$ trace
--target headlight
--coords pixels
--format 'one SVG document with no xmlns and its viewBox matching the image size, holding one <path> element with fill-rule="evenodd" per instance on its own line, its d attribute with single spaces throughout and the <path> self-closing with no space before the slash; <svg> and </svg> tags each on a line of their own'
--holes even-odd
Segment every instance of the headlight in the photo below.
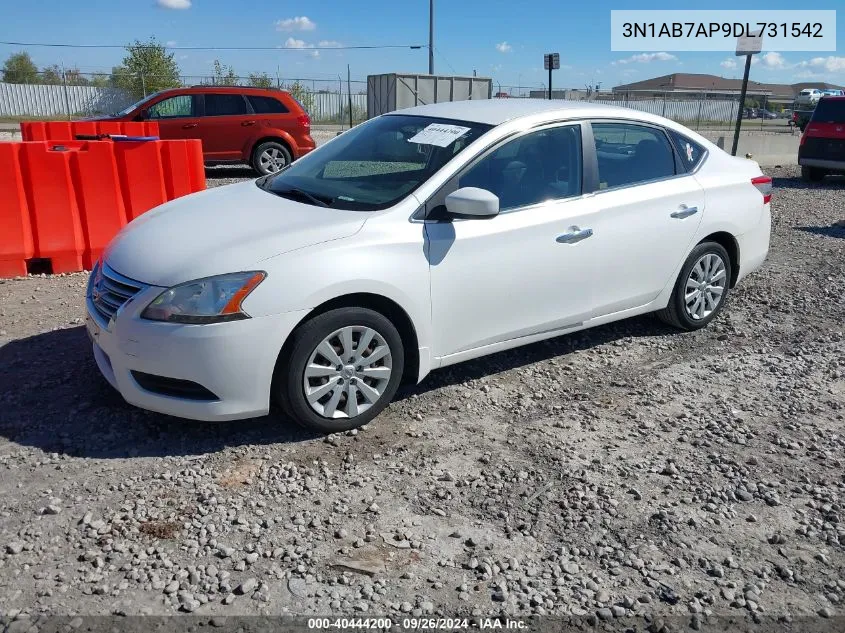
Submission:
<svg viewBox="0 0 845 633">
<path fill-rule="evenodd" d="M 172 287 L 161 294 L 148 305 L 141 314 L 142 318 L 160 321 L 194 324 L 213 323 L 250 318 L 241 308 L 242 303 L 252 290 L 266 278 L 266 273 L 261 271 L 252 271 L 221 275 L 192 281 Z"/>
</svg>

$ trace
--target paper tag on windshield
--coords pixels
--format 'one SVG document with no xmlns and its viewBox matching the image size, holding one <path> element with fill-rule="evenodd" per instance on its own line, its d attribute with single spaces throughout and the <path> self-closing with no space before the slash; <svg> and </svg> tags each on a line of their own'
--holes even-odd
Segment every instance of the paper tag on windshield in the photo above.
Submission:
<svg viewBox="0 0 845 633">
<path fill-rule="evenodd" d="M 407 141 L 414 143 L 432 145 L 440 147 L 446 147 L 472 128 L 446 124 L 430 124 Z"/>
</svg>

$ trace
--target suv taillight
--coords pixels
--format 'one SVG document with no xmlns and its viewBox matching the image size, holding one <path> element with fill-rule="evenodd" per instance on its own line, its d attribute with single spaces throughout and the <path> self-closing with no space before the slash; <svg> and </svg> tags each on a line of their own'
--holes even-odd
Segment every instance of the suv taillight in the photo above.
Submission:
<svg viewBox="0 0 845 633">
<path fill-rule="evenodd" d="M 304 127 L 309 128 L 310 126 L 311 121 L 310 116 L 306 113 L 307 114 L 299 115 L 297 118 L 298 123 Z"/>
<path fill-rule="evenodd" d="M 764 205 L 770 202 L 772 195 L 772 178 L 767 176 L 759 176 L 751 179 L 751 183 L 758 189 L 763 196 Z"/>
</svg>

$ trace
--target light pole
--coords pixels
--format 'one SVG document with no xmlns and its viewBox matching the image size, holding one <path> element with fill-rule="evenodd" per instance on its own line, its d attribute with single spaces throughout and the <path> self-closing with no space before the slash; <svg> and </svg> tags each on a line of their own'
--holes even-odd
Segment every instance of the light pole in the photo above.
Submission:
<svg viewBox="0 0 845 633">
<path fill-rule="evenodd" d="M 430 8 L 429 31 L 429 67 L 428 71 L 430 75 L 434 75 L 434 51 L 433 47 L 434 41 L 434 4 L 435 0 L 429 0 Z"/>
</svg>

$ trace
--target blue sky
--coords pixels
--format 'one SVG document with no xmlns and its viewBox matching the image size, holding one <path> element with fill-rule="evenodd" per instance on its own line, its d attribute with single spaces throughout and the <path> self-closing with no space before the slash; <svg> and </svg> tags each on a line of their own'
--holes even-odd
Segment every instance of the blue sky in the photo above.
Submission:
<svg viewBox="0 0 845 633">
<path fill-rule="evenodd" d="M 288 78 L 345 78 L 347 62 L 355 79 L 382 72 L 427 72 L 427 50 L 308 50 L 317 45 L 428 44 L 428 0 L 395 0 L 292 2 L 284 0 L 259 4 L 220 0 L 87 0 L 82 2 L 0 0 L 0 40 L 97 44 L 120 44 L 152 36 L 172 46 L 299 46 L 303 50 L 246 51 L 174 51 L 183 75 L 210 75 L 215 57 L 241 75 L 257 71 Z M 545 51 L 560 51 L 562 68 L 554 74 L 554 87 L 582 87 L 587 83 L 601 82 L 603 88 L 675 72 L 700 72 L 732 77 L 741 77 L 741 60 L 728 53 L 615 53 L 610 50 L 610 9 L 702 9 L 699 2 L 567 2 L 495 0 L 436 0 L 435 70 L 439 73 L 488 75 L 503 86 L 539 87 L 547 79 L 541 60 Z M 813 79 L 845 84 L 845 11 L 837 27 L 838 51 L 826 53 L 774 52 L 755 57 L 752 80 L 789 83 Z M 122 49 L 67 49 L 32 47 L 27 49 L 39 67 L 57 63 L 87 72 L 107 71 L 122 60 Z M 708 1 L 707 9 L 796 9 L 795 0 L 746 3 Z M 842 1 L 814 0 L 812 9 L 836 9 Z M 23 47 L 0 45 L 0 61 Z"/>
</svg>

